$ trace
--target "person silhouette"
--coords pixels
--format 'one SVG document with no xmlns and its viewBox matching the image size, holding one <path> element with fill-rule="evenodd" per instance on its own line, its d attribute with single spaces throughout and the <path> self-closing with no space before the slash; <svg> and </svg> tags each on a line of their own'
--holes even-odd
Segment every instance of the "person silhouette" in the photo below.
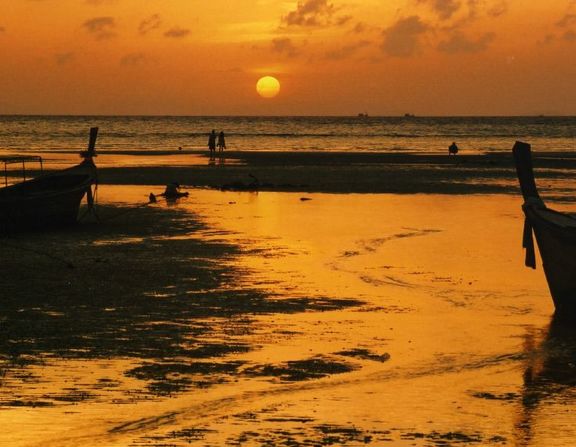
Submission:
<svg viewBox="0 0 576 447">
<path fill-rule="evenodd" d="M 218 136 L 217 142 L 217 146 L 220 152 L 223 152 L 226 147 L 225 140 L 225 136 L 223 131 L 221 131 Z"/>
<path fill-rule="evenodd" d="M 455 142 L 451 142 L 453 143 L 448 147 L 449 155 L 455 155 L 458 153 L 459 149 Z"/>
<path fill-rule="evenodd" d="M 217 136 L 215 130 L 212 130 L 210 134 L 209 133 L 208 143 L 208 147 L 210 152 L 210 156 L 214 156 L 216 149 L 216 140 Z"/>
</svg>

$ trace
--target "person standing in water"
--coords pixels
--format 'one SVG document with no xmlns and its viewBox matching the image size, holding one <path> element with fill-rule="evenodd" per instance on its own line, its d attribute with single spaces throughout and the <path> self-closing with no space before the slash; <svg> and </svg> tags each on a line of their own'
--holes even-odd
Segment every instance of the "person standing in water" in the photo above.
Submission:
<svg viewBox="0 0 576 447">
<path fill-rule="evenodd" d="M 218 148 L 220 152 L 223 152 L 226 147 L 225 140 L 225 136 L 223 131 L 221 131 L 218 136 L 217 145 Z"/>
<path fill-rule="evenodd" d="M 209 136 L 208 142 L 208 146 L 211 158 L 215 155 L 216 149 L 216 140 L 217 136 L 215 130 L 212 130 Z"/>
</svg>

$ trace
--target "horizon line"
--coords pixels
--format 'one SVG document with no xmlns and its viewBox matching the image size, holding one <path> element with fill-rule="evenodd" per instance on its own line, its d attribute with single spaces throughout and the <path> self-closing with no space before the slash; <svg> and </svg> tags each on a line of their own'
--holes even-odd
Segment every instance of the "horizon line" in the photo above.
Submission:
<svg viewBox="0 0 576 447">
<path fill-rule="evenodd" d="M 364 114 L 348 115 L 326 114 L 304 115 L 259 115 L 255 114 L 237 115 L 189 115 L 167 114 L 55 114 L 29 113 L 0 113 L 0 117 L 76 117 L 80 118 L 85 117 L 93 117 L 110 118 L 114 117 L 139 118 L 356 118 L 360 119 L 381 118 L 485 118 L 571 118 L 576 117 L 576 114 L 572 115 L 557 114 L 524 114 L 520 115 L 512 114 L 508 115 L 504 114 L 486 115 L 420 115 L 412 114 L 388 115 L 374 115 Z"/>
</svg>

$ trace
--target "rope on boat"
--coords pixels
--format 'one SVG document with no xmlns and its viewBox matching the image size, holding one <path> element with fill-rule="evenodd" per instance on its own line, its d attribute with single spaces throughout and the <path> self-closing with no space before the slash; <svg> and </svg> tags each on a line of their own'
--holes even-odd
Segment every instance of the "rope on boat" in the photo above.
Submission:
<svg viewBox="0 0 576 447">
<path fill-rule="evenodd" d="M 165 202 L 172 200 L 188 197 L 188 192 L 182 194 L 179 190 L 181 186 L 175 182 L 166 185 L 165 193 L 159 194 L 150 193 L 149 197 L 149 201 L 128 209 L 126 209 L 104 219 L 101 219 L 96 212 L 95 207 L 97 202 L 98 182 L 96 178 L 94 192 L 90 191 L 90 198 L 88 200 L 88 208 L 78 220 L 82 220 L 88 213 L 92 213 L 100 223 L 101 220 L 108 221 L 120 217 L 128 213 L 147 206 L 158 203 L 161 200 Z"/>
<path fill-rule="evenodd" d="M 126 209 L 115 214 L 111 216 L 108 216 L 104 219 L 101 220 L 106 221 L 107 221 L 115 219 L 125 215 L 131 212 L 150 205 L 158 202 L 155 202 L 149 201 L 149 202 L 138 205 L 131 208 Z"/>
<path fill-rule="evenodd" d="M 525 218 L 524 222 L 522 246 L 526 250 L 525 255 L 525 266 L 535 269 L 536 267 L 535 250 L 533 236 L 533 230 L 529 220 Z"/>
<path fill-rule="evenodd" d="M 95 206 L 97 202 L 98 184 L 97 179 L 96 179 L 93 193 L 91 188 L 87 191 L 88 197 L 87 201 L 88 205 L 86 209 L 83 214 L 79 216 L 78 220 L 82 220 L 89 214 L 93 214 L 98 222 L 100 218 L 97 213 Z"/>
<path fill-rule="evenodd" d="M 115 219 L 123 216 L 138 209 L 142 208 L 159 203 L 163 202 L 167 202 L 171 199 L 161 194 L 155 195 L 151 193 L 149 201 L 121 211 L 105 218 L 100 218 L 99 221 L 107 221 Z M 154 199 L 151 199 L 153 195 Z M 182 196 L 185 197 L 187 196 Z"/>
<path fill-rule="evenodd" d="M 62 257 L 54 255 L 46 251 L 36 249 L 22 246 L 5 242 L 5 239 L 2 243 L 3 247 L 13 248 L 14 249 L 28 252 L 43 256 L 54 260 L 59 262 L 63 264 L 70 269 L 74 269 L 75 265 L 71 262 Z"/>
</svg>

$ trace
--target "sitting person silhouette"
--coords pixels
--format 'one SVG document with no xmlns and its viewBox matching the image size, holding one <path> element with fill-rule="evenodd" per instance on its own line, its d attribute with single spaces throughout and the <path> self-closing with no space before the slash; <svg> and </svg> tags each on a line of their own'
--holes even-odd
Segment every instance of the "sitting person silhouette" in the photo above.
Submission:
<svg viewBox="0 0 576 447">
<path fill-rule="evenodd" d="M 451 142 L 453 143 L 448 147 L 449 155 L 455 155 L 458 153 L 459 149 L 455 142 Z"/>
</svg>

